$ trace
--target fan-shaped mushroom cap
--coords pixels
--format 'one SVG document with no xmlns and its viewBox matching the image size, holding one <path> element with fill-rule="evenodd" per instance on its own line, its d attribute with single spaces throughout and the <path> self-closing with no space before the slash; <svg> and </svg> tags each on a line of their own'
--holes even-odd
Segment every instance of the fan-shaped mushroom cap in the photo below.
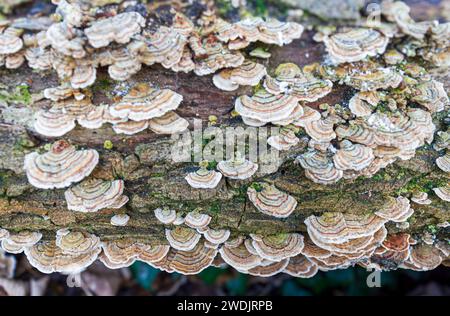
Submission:
<svg viewBox="0 0 450 316">
<path fill-rule="evenodd" d="M 389 38 L 374 29 L 364 28 L 357 28 L 347 31 L 335 34 L 324 38 L 324 43 L 332 61 L 335 63 L 356 62 L 364 59 L 368 56 L 375 56 L 378 54 L 383 54 L 389 42 Z"/>
<path fill-rule="evenodd" d="M 319 142 L 328 142 L 336 138 L 336 134 L 333 128 L 336 121 L 328 116 L 327 118 L 319 120 L 306 122 L 304 127 L 306 132 L 311 138 Z"/>
<path fill-rule="evenodd" d="M 57 111 L 61 111 L 67 114 L 76 118 L 81 118 L 87 116 L 85 115 L 96 108 L 91 102 L 90 98 L 86 97 L 79 100 L 72 98 L 59 101 L 54 103 L 52 109 Z"/>
<path fill-rule="evenodd" d="M 213 76 L 213 82 L 216 87 L 221 90 L 226 91 L 234 91 L 238 89 L 239 85 L 231 81 L 231 77 L 232 69 L 225 69 L 218 73 Z"/>
<path fill-rule="evenodd" d="M 344 256 L 350 259 L 359 259 L 366 256 L 371 255 L 374 250 L 380 245 L 387 235 L 387 231 L 384 226 L 374 233 L 374 234 L 366 236 L 350 239 L 342 243 L 326 242 L 323 241 L 320 236 L 318 238 L 312 230 L 309 236 L 311 239 L 317 246 L 330 252 L 335 255 Z M 323 257 L 317 259 L 322 259 L 327 257 Z"/>
<path fill-rule="evenodd" d="M 410 256 L 407 262 L 405 262 L 407 268 L 421 271 L 425 271 L 432 270 L 438 267 L 442 263 L 442 259 L 440 250 L 432 246 L 424 244 L 412 246 Z"/>
<path fill-rule="evenodd" d="M 389 1 L 383 1 L 381 9 L 382 14 L 386 17 L 388 21 L 395 22 L 399 27 L 403 33 L 411 36 L 415 38 L 420 40 L 424 38 L 425 34 L 429 31 L 434 24 L 432 21 L 426 21 L 417 23 L 410 17 L 409 13 L 410 9 L 404 2 L 400 1 L 393 2 Z"/>
<path fill-rule="evenodd" d="M 175 210 L 171 210 L 167 208 L 159 208 L 154 210 L 155 217 L 162 223 L 165 224 L 172 224 L 176 221 L 177 217 L 177 214 Z"/>
<path fill-rule="evenodd" d="M 186 130 L 189 126 L 189 122 L 185 119 L 181 117 L 173 111 L 169 111 L 165 115 L 149 120 L 149 128 L 154 132 L 158 134 L 175 134 L 180 133 Z"/>
<path fill-rule="evenodd" d="M 314 235 L 317 239 L 324 243 L 343 243 L 353 239 L 373 235 L 377 231 L 385 224 L 386 220 L 375 215 L 364 215 L 344 214 L 336 212 L 338 213 L 325 213 L 319 217 L 312 215 L 305 219 L 305 222 L 309 235 Z"/>
<path fill-rule="evenodd" d="M 250 200 L 259 211 L 267 215 L 273 216 L 279 218 L 285 218 L 289 216 L 295 209 L 297 205 L 297 201 L 291 196 L 279 190 L 274 186 L 266 183 L 262 183 L 261 186 L 262 187 L 261 191 L 258 191 L 254 188 L 250 186 L 247 191 L 247 194 Z"/>
<path fill-rule="evenodd" d="M 302 25 L 292 22 L 282 22 L 275 19 L 269 19 L 266 21 L 261 23 L 258 28 L 259 32 L 258 40 L 264 43 L 271 44 L 275 44 L 279 46 L 291 43 L 295 39 L 300 38 L 302 34 L 304 29 Z"/>
<path fill-rule="evenodd" d="M 72 255 L 76 255 L 88 253 L 93 252 L 100 248 L 100 240 L 97 236 L 85 232 L 77 231 L 70 231 L 68 229 L 64 229 L 57 231 L 55 244 L 61 249 L 63 253 Z"/>
<path fill-rule="evenodd" d="M 319 112 L 307 106 L 304 106 L 303 109 L 304 112 L 303 115 L 293 120 L 292 124 L 296 126 L 303 127 L 305 127 L 307 123 L 311 123 L 311 122 L 320 120 L 321 116 Z"/>
<path fill-rule="evenodd" d="M 304 238 L 304 246 L 301 252 L 301 254 L 302 254 L 309 258 L 325 258 L 331 256 L 332 254 L 331 252 L 320 247 L 315 244 L 307 234 Z"/>
<path fill-rule="evenodd" d="M 400 63 L 404 60 L 405 56 L 397 50 L 395 49 L 390 49 L 383 54 L 383 57 L 386 63 L 390 65 L 395 65 Z"/>
<path fill-rule="evenodd" d="M 283 271 L 283 272 L 295 277 L 306 278 L 310 278 L 314 276 L 318 272 L 318 268 L 316 264 L 309 260 L 305 255 L 300 254 L 290 258 L 289 263 Z"/>
<path fill-rule="evenodd" d="M 119 134 L 132 135 L 136 134 L 145 130 L 149 127 L 149 122 L 150 121 L 147 120 L 143 121 L 130 121 L 120 122 L 115 124 L 114 123 L 112 127 L 115 133 Z"/>
<path fill-rule="evenodd" d="M 245 271 L 244 273 L 246 273 L 254 276 L 267 277 L 273 276 L 285 270 L 289 262 L 289 258 L 277 262 L 273 262 L 268 260 L 264 261 L 258 266 Z"/>
<path fill-rule="evenodd" d="M 181 61 L 185 52 L 186 41 L 186 37 L 181 34 L 171 27 L 160 26 L 157 31 L 151 34 L 144 32 L 144 37 L 137 42 L 133 42 L 128 46 L 131 51 L 138 54 L 139 60 L 147 65 L 152 65 L 159 62 L 164 67 L 168 69 L 173 67 Z"/>
<path fill-rule="evenodd" d="M 207 230 L 204 234 L 204 238 L 208 241 L 212 243 L 217 245 L 225 243 L 229 238 L 230 236 L 230 231 L 227 229 L 221 229 L 217 230 L 211 229 L 207 229 Z"/>
<path fill-rule="evenodd" d="M 86 52 L 83 47 L 84 41 L 81 37 L 80 31 L 76 29 L 64 22 L 59 23 L 55 23 L 50 26 L 46 32 L 46 39 L 50 44 L 54 50 L 66 56 L 75 58 L 80 59 L 86 57 Z"/>
<path fill-rule="evenodd" d="M 266 125 L 267 124 L 266 122 L 262 122 L 258 120 L 251 118 L 243 116 L 241 117 L 244 123 L 245 124 L 249 126 L 256 127 L 261 127 Z"/>
<path fill-rule="evenodd" d="M 69 210 L 72 210 L 80 212 L 95 212 L 104 208 L 120 208 L 128 202 L 128 197 L 123 196 L 124 184 L 123 180 L 107 181 L 92 178 L 84 181 L 76 186 L 70 188 L 65 192 L 65 196 Z"/>
<path fill-rule="evenodd" d="M 396 269 L 400 266 L 405 263 L 405 261 L 409 258 L 410 254 L 410 250 L 409 248 L 403 251 L 384 250 L 384 252 L 376 253 L 370 257 L 370 263 L 376 265 L 378 269 L 383 270 L 387 270 Z"/>
<path fill-rule="evenodd" d="M 226 161 L 222 161 L 217 164 L 217 169 L 226 177 L 231 179 L 235 179 L 242 180 L 247 179 L 254 175 L 254 174 L 258 169 L 258 164 L 252 162 L 237 154 L 234 158 Z"/>
<path fill-rule="evenodd" d="M 54 109 L 47 110 L 49 111 L 43 110 L 38 111 L 35 115 L 34 128 L 39 134 L 50 137 L 59 137 L 64 135 L 74 129 L 76 126 L 74 117 L 62 111 Z"/>
<path fill-rule="evenodd" d="M 299 139 L 295 134 L 295 132 L 299 132 L 297 127 L 293 126 L 282 127 L 279 134 L 274 136 L 269 137 L 268 141 L 267 141 L 269 145 L 280 151 L 287 150 L 288 150 L 292 147 L 298 144 L 300 140 Z"/>
<path fill-rule="evenodd" d="M 98 163 L 99 156 L 96 150 L 81 150 L 77 151 L 74 146 L 70 145 L 67 141 L 61 140 L 53 144 L 49 152 L 40 155 L 36 152 L 25 155 L 24 167 L 29 181 L 33 186 L 44 189 L 61 188 L 66 187 L 75 182 L 80 181 L 90 174 Z"/>
<path fill-rule="evenodd" d="M 218 40 L 213 37 L 204 38 L 203 41 L 197 49 L 195 49 L 190 41 L 190 45 L 194 52 L 195 57 L 204 57 L 202 58 L 197 58 L 194 72 L 199 76 L 209 75 L 216 72 L 217 70 L 225 68 L 235 68 L 240 66 L 245 60 L 244 56 L 238 51 L 231 51 L 223 46 Z"/>
<path fill-rule="evenodd" d="M 176 215 L 176 219 L 174 220 L 172 224 L 177 226 L 181 225 L 185 223 L 185 219 L 181 213 L 177 213 Z"/>
<path fill-rule="evenodd" d="M 450 185 L 446 185 L 446 186 L 435 188 L 433 188 L 433 190 L 438 197 L 444 201 L 449 202 L 450 202 Z"/>
<path fill-rule="evenodd" d="M 299 69 L 295 71 L 298 67 L 296 64 L 281 64 L 276 71 L 277 76 L 274 78 L 267 76 L 264 82 L 264 86 L 268 92 L 276 95 L 285 93 L 296 97 L 299 101 L 314 102 L 331 92 L 333 84 L 330 80 L 326 79 L 325 80 L 314 77 L 311 73 L 304 73 Z"/>
<path fill-rule="evenodd" d="M 370 147 L 382 146 L 389 147 L 400 148 L 399 157 L 408 151 L 413 150 L 423 145 L 425 141 L 430 141 L 434 133 L 435 127 L 432 122 L 430 113 L 419 109 L 409 110 L 407 115 L 389 116 L 378 112 L 371 115 L 364 121 L 356 121 L 348 127 L 341 126 L 337 127 L 336 132 L 339 138 L 346 138 L 354 142 L 360 143 Z"/>
<path fill-rule="evenodd" d="M 244 270 L 248 270 L 256 267 L 260 265 L 262 261 L 262 258 L 256 255 L 250 253 L 243 243 L 236 247 L 230 247 L 225 244 L 219 251 L 223 260 L 228 264 L 236 269 L 240 271 Z"/>
<path fill-rule="evenodd" d="M 238 235 L 238 236 L 232 239 L 230 239 L 225 242 L 225 246 L 229 247 L 227 248 L 232 248 L 237 247 L 244 243 L 245 238 L 246 237 L 242 235 Z"/>
<path fill-rule="evenodd" d="M 117 265 L 122 265 L 127 264 L 131 265 L 137 258 L 144 247 L 140 247 L 143 246 L 129 239 L 121 239 L 102 243 L 103 253 L 108 260 L 105 260 L 105 264 L 109 263 Z"/>
<path fill-rule="evenodd" d="M 185 218 L 185 224 L 190 227 L 195 229 L 207 227 L 211 221 L 212 218 L 208 215 L 199 213 L 199 212 L 194 211 L 188 213 Z"/>
<path fill-rule="evenodd" d="M 105 121 L 104 117 L 105 115 L 105 111 L 109 111 L 108 106 L 107 104 L 102 104 L 98 106 L 97 106 L 89 112 L 83 117 L 79 117 L 77 120 L 79 124 L 85 128 L 92 129 L 96 129 L 101 127 Z"/>
<path fill-rule="evenodd" d="M 201 166 L 197 171 L 189 173 L 185 178 L 189 185 L 194 188 L 201 189 L 212 189 L 216 187 L 219 183 L 222 178 L 222 174 L 217 172 L 213 170 L 208 170 L 206 166 Z"/>
<path fill-rule="evenodd" d="M 183 53 L 182 57 L 178 63 L 171 67 L 171 70 L 175 72 L 183 72 L 188 73 L 194 70 L 195 68 L 195 64 L 192 58 L 192 56 L 191 52 L 188 47 L 185 47 Z"/>
<path fill-rule="evenodd" d="M 379 217 L 395 222 L 405 222 L 414 212 L 414 210 L 410 208 L 410 202 L 407 198 L 400 196 L 396 198 L 390 198 L 386 205 L 380 210 L 374 213 Z"/>
<path fill-rule="evenodd" d="M 123 267 L 131 265 L 136 259 L 150 264 L 151 263 L 162 260 L 167 254 L 169 252 L 170 246 L 166 245 L 152 246 L 136 242 L 130 239 L 120 239 L 115 241 L 104 242 L 102 245 L 104 256 L 105 257 L 100 260 L 108 266 L 114 266 L 114 268 Z"/>
<path fill-rule="evenodd" d="M 422 83 L 414 87 L 412 100 L 422 105 L 432 112 L 438 112 L 443 111 L 446 105 L 450 104 L 449 98 L 446 91 L 445 91 L 443 83 L 434 80 L 430 80 Z"/>
<path fill-rule="evenodd" d="M 370 91 L 368 92 L 359 92 L 352 97 L 349 101 L 349 108 L 354 115 L 358 117 L 363 117 L 371 115 L 374 107 L 377 105 L 380 100 L 379 96 L 377 92 Z"/>
<path fill-rule="evenodd" d="M 446 151 L 448 152 L 443 156 L 436 159 L 436 163 L 439 168 L 445 172 L 450 173 L 450 151 Z"/>
<path fill-rule="evenodd" d="M 26 231 L 22 231 L 18 233 L 11 233 L 1 241 L 1 246 L 4 251 L 11 253 L 17 254 L 23 252 L 25 248 L 31 246 L 35 244 L 40 241 L 43 235 L 39 232 Z"/>
<path fill-rule="evenodd" d="M 166 245 L 159 245 L 157 246 L 147 246 L 143 248 L 143 251 L 141 251 L 138 257 L 138 260 L 144 262 L 148 264 L 153 264 L 154 262 L 158 262 L 162 260 L 166 257 L 170 250 L 170 246 Z"/>
<path fill-rule="evenodd" d="M 327 153 L 320 152 L 315 150 L 312 150 L 301 155 L 297 157 L 297 160 L 305 170 L 306 177 L 316 183 L 328 185 L 329 184 L 333 184 L 339 181 L 343 176 L 343 171 L 335 168 L 334 164 L 331 158 L 327 156 Z"/>
<path fill-rule="evenodd" d="M 266 21 L 258 17 L 252 17 L 239 21 L 233 25 L 225 23 L 221 23 L 219 28 L 217 30 L 219 39 L 226 42 L 231 41 L 243 41 L 248 43 L 239 48 L 244 48 L 252 42 L 260 41 L 267 44 L 274 44 L 280 46 L 291 43 L 295 39 L 300 38 L 303 31 L 303 26 L 293 22 L 283 22 L 273 19 L 269 19 Z"/>
<path fill-rule="evenodd" d="M 126 226 L 128 223 L 130 219 L 130 216 L 127 214 L 117 214 L 113 216 L 112 216 L 110 220 L 110 224 L 113 226 Z"/>
<path fill-rule="evenodd" d="M 111 64 L 108 68 L 108 72 L 110 76 L 113 80 L 122 81 L 128 80 L 133 75 L 139 72 L 142 68 L 142 64 L 138 57 L 127 49 L 123 48 L 111 51 Z"/>
<path fill-rule="evenodd" d="M 297 106 L 298 102 L 295 97 L 287 95 L 273 95 L 262 89 L 259 89 L 254 96 L 250 97 L 246 96 L 242 96 L 237 99 L 235 105 L 235 110 L 242 116 L 258 120 L 267 123 L 280 120 L 287 119 Z"/>
<path fill-rule="evenodd" d="M 230 81 L 234 83 L 239 85 L 250 86 L 256 86 L 266 74 L 266 68 L 262 65 L 249 60 L 247 60 L 240 66 L 236 68 L 232 69 L 230 76 Z"/>
<path fill-rule="evenodd" d="M 348 76 L 345 80 L 345 83 L 350 86 L 361 91 L 373 91 L 382 89 L 395 88 L 399 86 L 403 79 L 401 75 L 396 71 L 392 68 L 377 68 L 364 71 L 356 72 L 348 74 Z"/>
<path fill-rule="evenodd" d="M 16 53 L 20 51 L 23 47 L 23 41 L 20 36 L 22 32 L 21 30 L 10 27 L 4 31 L 0 35 L 0 55 L 8 55 Z"/>
<path fill-rule="evenodd" d="M 88 87 L 94 84 L 96 79 L 96 75 L 97 71 L 95 67 L 91 65 L 87 64 L 77 64 L 76 68 L 74 70 L 73 74 L 71 78 L 71 84 L 72 88 L 77 89 L 83 89 Z"/>
<path fill-rule="evenodd" d="M 200 239 L 201 235 L 191 228 L 183 227 L 179 226 L 172 230 L 166 228 L 165 232 L 166 238 L 173 249 L 184 251 L 188 251 L 192 250 L 196 246 Z"/>
<path fill-rule="evenodd" d="M 70 98 L 71 97 L 75 94 L 76 90 L 75 90 L 68 84 L 64 84 L 53 88 L 48 88 L 44 90 L 44 97 L 53 101 L 58 101 Z"/>
<path fill-rule="evenodd" d="M 183 99 L 182 96 L 170 90 L 166 89 L 160 90 L 152 88 L 145 84 L 142 84 L 137 86 L 118 103 L 115 104 L 110 107 L 110 112 L 112 116 L 122 118 L 128 118 L 134 121 L 144 121 L 153 118 L 162 116 L 168 112 L 174 110 L 179 106 Z"/>
<path fill-rule="evenodd" d="M 369 166 L 375 158 L 372 149 L 363 145 L 354 144 L 347 140 L 345 140 L 340 143 L 340 149 L 336 153 L 333 158 L 334 164 L 337 169 L 344 170 L 351 170 L 360 171 Z"/>
<path fill-rule="evenodd" d="M 285 234 L 272 235 L 264 237 L 256 236 L 252 236 L 253 240 L 252 244 L 259 256 L 265 259 L 273 261 L 279 261 L 300 254 L 304 246 L 303 240 L 303 236 L 299 234 L 295 233 Z"/>
<path fill-rule="evenodd" d="M 48 70 L 52 68 L 52 58 L 51 51 L 49 50 L 44 49 L 40 47 L 31 47 L 26 49 L 24 56 L 26 59 L 30 68 L 40 71 L 43 71 Z"/>
<path fill-rule="evenodd" d="M 433 202 L 429 199 L 428 198 L 428 194 L 424 192 L 415 192 L 411 198 L 411 201 L 417 204 L 425 205 L 429 205 Z"/>
<path fill-rule="evenodd" d="M 397 233 L 399 234 L 394 234 L 388 235 L 386 239 L 383 241 L 382 246 L 384 249 L 393 251 L 400 252 L 408 250 L 412 242 L 411 240 L 411 236 L 409 234 L 405 233 Z"/>
<path fill-rule="evenodd" d="M 181 251 L 171 248 L 166 257 L 159 261 L 152 264 L 154 266 L 162 270 L 170 273 L 173 272 L 177 272 L 186 275 L 191 275 L 199 273 L 211 265 L 214 259 L 217 254 L 217 250 L 211 248 L 205 247 L 204 243 L 201 242 L 196 245 L 196 247 L 190 251 Z"/>
<path fill-rule="evenodd" d="M 304 107 L 300 104 L 298 104 L 291 114 L 290 114 L 288 118 L 281 120 L 272 121 L 273 124 L 281 126 L 287 126 L 292 124 L 297 120 L 301 119 L 304 115 Z M 248 118 L 243 117 L 243 121 L 248 125 L 252 125 L 247 123 Z"/>
<path fill-rule="evenodd" d="M 95 48 L 98 48 L 107 46 L 114 41 L 121 44 L 129 42 L 132 36 L 140 32 L 141 28 L 145 26 L 145 20 L 138 12 L 124 12 L 110 18 L 94 21 L 91 26 L 85 29 L 84 32 L 88 39 L 90 44 Z"/>
<path fill-rule="evenodd" d="M 112 261 L 102 252 L 99 256 L 98 258 L 100 262 L 102 262 L 107 268 L 112 269 L 119 269 L 128 267 L 132 265 L 136 260 L 135 258 L 130 258 L 129 260 L 121 262 L 114 262 Z"/>
<path fill-rule="evenodd" d="M 30 247 L 25 248 L 25 254 L 31 265 L 43 273 L 49 274 L 54 272 L 58 272 L 66 274 L 72 274 L 81 272 L 95 261 L 101 251 L 100 247 L 96 248 L 90 252 L 79 254 L 71 254 L 63 252 L 56 244 L 53 240 L 48 242 L 40 242 Z"/>
<path fill-rule="evenodd" d="M 15 54 L 5 56 L 5 67 L 8 69 L 17 69 L 25 62 L 24 51 L 21 51 Z"/>
<path fill-rule="evenodd" d="M 216 86 L 220 89 L 227 91 L 233 91 L 237 89 L 239 85 L 248 86 L 254 86 L 258 85 L 261 80 L 266 74 L 266 68 L 262 65 L 249 60 L 247 60 L 240 66 L 236 68 L 232 69 L 223 70 L 218 74 L 214 76 L 213 81 Z"/>
</svg>

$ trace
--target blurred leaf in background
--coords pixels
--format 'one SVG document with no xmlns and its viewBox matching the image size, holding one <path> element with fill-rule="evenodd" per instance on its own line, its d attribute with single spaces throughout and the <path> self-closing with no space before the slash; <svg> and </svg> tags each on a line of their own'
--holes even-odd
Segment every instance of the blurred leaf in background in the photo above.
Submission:
<svg viewBox="0 0 450 316">
<path fill-rule="evenodd" d="M 134 278 L 141 287 L 148 291 L 152 290 L 152 287 L 153 283 L 157 277 L 160 272 L 161 271 L 145 263 L 141 262 L 136 262 L 131 266 L 131 270 Z"/>
</svg>

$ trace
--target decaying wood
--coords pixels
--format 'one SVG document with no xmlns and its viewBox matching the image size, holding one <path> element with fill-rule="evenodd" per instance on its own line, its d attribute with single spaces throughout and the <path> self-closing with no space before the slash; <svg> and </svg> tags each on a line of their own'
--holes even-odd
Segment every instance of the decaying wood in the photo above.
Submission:
<svg viewBox="0 0 450 316">
<path fill-rule="evenodd" d="M 64 226 L 71 229 L 81 228 L 97 235 L 103 240 L 120 237 L 135 237 L 151 243 L 164 243 L 164 227 L 154 217 L 153 210 L 159 207 L 168 206 L 180 211 L 187 212 L 197 209 L 214 217 L 209 227 L 216 228 L 228 227 L 235 234 L 261 233 L 266 234 L 285 232 L 304 231 L 303 221 L 308 215 L 331 211 L 358 213 L 370 213 L 379 209 L 388 197 L 420 187 L 433 187 L 449 181 L 434 163 L 439 154 L 429 145 L 419 150 L 415 158 L 393 164 L 371 179 L 341 180 L 338 184 L 329 186 L 318 185 L 305 178 L 303 170 L 294 163 L 294 158 L 304 150 L 304 143 L 283 154 L 284 163 L 275 174 L 257 176 L 253 181 L 265 180 L 273 182 L 277 187 L 295 197 L 299 203 L 296 210 L 287 220 L 276 219 L 259 213 L 247 199 L 246 188 L 251 183 L 231 180 L 223 181 L 215 190 L 199 190 L 189 187 L 184 180 L 186 174 L 195 164 L 172 163 L 170 155 L 171 139 L 148 131 L 132 136 L 115 135 L 109 125 L 97 130 L 89 130 L 78 127 L 64 137 L 73 144 L 93 148 L 100 152 L 101 162 L 93 174 L 97 177 L 106 179 L 123 178 L 126 182 L 126 195 L 130 197 L 130 201 L 123 210 L 132 218 L 126 227 L 115 227 L 110 225 L 110 217 L 118 211 L 105 210 L 89 214 L 77 213 L 68 211 L 64 197 L 64 190 L 39 190 L 30 186 L 22 169 L 23 156 L 53 140 L 33 133 L 27 124 L 34 111 L 38 108 L 49 105 L 48 101 L 40 100 L 29 105 L 19 102 L 3 109 L 0 125 L 0 226 L 10 231 L 19 231 L 25 229 L 38 230 L 44 233 L 44 239 L 53 239 L 56 231 Z M 183 95 L 184 101 L 177 113 L 191 121 L 195 118 L 202 118 L 206 127 L 209 115 L 218 116 L 218 126 L 243 126 L 239 119 L 232 119 L 230 114 L 234 107 L 234 97 L 250 92 L 250 88 L 242 88 L 232 93 L 220 91 L 213 86 L 211 76 L 199 77 L 192 74 L 177 74 L 159 67 L 145 67 L 140 73 L 127 82 L 131 85 L 137 82 L 150 82 L 161 87 L 169 88 Z M 288 46 L 271 50 L 272 57 L 266 65 L 270 71 L 281 62 L 292 62 L 303 65 L 322 61 L 324 50 L 323 45 L 311 40 L 312 33 L 306 32 L 301 39 Z M 45 88 L 57 85 L 57 78 L 54 73 L 40 74 L 23 67 L 19 70 L 0 70 L 0 82 L 4 89 L 10 91 L 25 81 L 30 87 L 30 91 L 35 97 Z M 432 205 L 416 205 L 409 232 L 420 232 L 429 226 L 449 220 L 447 203 L 431 195 Z M 115 86 L 105 73 L 101 73 L 93 91 L 93 102 L 98 103 L 112 103 L 111 93 Z M 353 92 L 343 87 L 335 87 L 332 93 L 312 106 L 326 102 L 332 104 L 346 102 Z M 103 145 L 107 139 L 114 144 L 114 150 L 104 150 Z M 394 232 L 398 230 L 394 224 L 388 224 L 389 231 Z"/>
</svg>

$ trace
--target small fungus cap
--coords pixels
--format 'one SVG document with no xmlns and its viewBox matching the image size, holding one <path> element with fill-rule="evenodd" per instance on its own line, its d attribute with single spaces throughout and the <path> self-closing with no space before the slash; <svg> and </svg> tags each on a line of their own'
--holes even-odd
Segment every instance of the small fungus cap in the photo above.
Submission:
<svg viewBox="0 0 450 316">
<path fill-rule="evenodd" d="M 98 163 L 99 156 L 96 150 L 76 150 L 74 146 L 70 145 L 67 141 L 61 140 L 53 144 L 50 151 L 41 155 L 36 152 L 25 155 L 24 167 L 29 181 L 33 186 L 44 189 L 61 188 L 67 187 L 71 184 L 82 180 L 90 174 Z"/>
</svg>

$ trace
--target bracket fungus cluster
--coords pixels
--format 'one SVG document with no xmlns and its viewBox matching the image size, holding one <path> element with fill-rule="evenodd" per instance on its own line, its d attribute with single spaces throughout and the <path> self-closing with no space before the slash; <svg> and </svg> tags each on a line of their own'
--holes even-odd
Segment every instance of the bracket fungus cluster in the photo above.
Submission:
<svg viewBox="0 0 450 316">
<path fill-rule="evenodd" d="M 29 182 L 34 186 L 42 189 L 63 188 L 80 181 L 89 175 L 94 169 L 98 163 L 99 157 L 98 153 L 94 150 L 76 150 L 75 146 L 71 145 L 66 141 L 63 140 L 53 143 L 49 151 L 41 155 L 36 152 L 32 152 L 25 157 L 24 166 Z"/>
<path fill-rule="evenodd" d="M 34 16 L 0 22 L 0 67 L 19 70 L 24 63 L 40 75 L 56 75 L 27 110 L 32 118 L 27 126 L 35 139 L 18 140 L 14 145 L 25 150 L 22 171 L 33 188 L 4 189 L 2 172 L 0 197 L 7 196 L 9 209 L 21 203 L 20 191 L 51 199 L 41 208 L 26 204 L 39 214 L 31 226 L 16 230 L 14 220 L 0 218 L 0 239 L 3 252 L 24 253 L 31 265 L 44 273 L 79 273 L 98 260 L 111 269 L 127 267 L 139 260 L 168 273 L 196 274 L 210 266 L 230 266 L 241 272 L 265 278 L 280 273 L 302 278 L 313 277 L 316 273 L 358 265 L 384 270 L 403 268 L 425 272 L 449 261 L 448 214 L 439 210 L 448 210 L 450 159 L 448 76 L 450 61 L 449 23 L 417 22 L 410 17 L 408 6 L 400 1 L 382 1 L 380 23 L 375 26 L 349 22 L 342 28 L 313 27 L 317 48 L 305 53 L 327 52 L 322 61 L 309 64 L 281 63 L 274 70 L 272 61 L 271 45 L 284 46 L 302 38 L 303 25 L 242 14 L 246 18 L 229 21 L 216 10 L 214 2 L 197 0 L 153 11 L 154 2 L 55 0 L 56 10 L 52 17 Z M 225 126 L 274 127 L 266 142 L 283 161 L 270 172 L 263 171 L 263 159 L 251 160 L 250 149 L 216 161 L 201 161 L 198 167 L 190 163 L 168 163 L 168 136 L 188 131 L 191 117 L 206 117 L 216 126 L 218 112 Z M 207 81 L 196 81 L 194 76 L 207 76 L 219 90 L 234 92 L 222 94 L 233 99 L 226 108 L 210 104 L 200 109 L 192 96 L 199 99 L 205 95 L 177 81 L 188 77 L 197 88 Z M 418 233 L 407 228 L 423 218 L 428 210 L 444 221 L 437 232 Z M 112 89 L 103 87 L 98 80 L 105 76 L 117 82 Z M 110 140 L 104 140 L 110 134 L 121 141 L 117 150 Z M 145 71 L 153 71 L 158 82 L 149 82 Z M 87 139 L 77 126 L 92 130 Z M 179 73 L 170 84 L 166 81 L 172 72 Z M 242 10 L 246 1 L 231 1 Z M 429 156 L 423 153 L 431 147 L 437 153 Z M 156 135 L 136 134 L 150 129 Z M 328 104 L 340 96 L 342 104 Z M 52 144 L 36 147 L 51 138 Z M 1 121 L 0 129 L 13 123 Z M 360 189 L 365 180 L 371 187 Z M 443 71 L 443 79 L 433 73 Z M 9 185 L 9 169 L 4 181 Z M 37 189 L 54 190 L 44 193 Z M 344 188 L 353 192 L 338 192 Z"/>
</svg>

